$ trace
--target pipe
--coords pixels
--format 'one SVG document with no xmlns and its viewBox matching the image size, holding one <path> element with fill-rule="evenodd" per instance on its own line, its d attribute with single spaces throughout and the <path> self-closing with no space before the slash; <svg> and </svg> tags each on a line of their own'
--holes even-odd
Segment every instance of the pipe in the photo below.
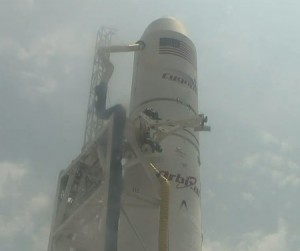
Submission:
<svg viewBox="0 0 300 251">
<path fill-rule="evenodd" d="M 99 118 L 103 119 L 107 119 L 113 115 L 113 123 L 111 145 L 111 151 L 109 163 L 110 172 L 109 176 L 107 208 L 105 238 L 104 251 L 118 251 L 118 232 L 121 203 L 121 197 L 123 185 L 122 168 L 122 149 L 126 119 L 126 111 L 124 107 L 119 104 L 106 109 L 107 85 L 113 73 L 114 67 L 109 59 L 109 55 L 103 51 L 100 51 L 99 56 L 100 60 L 101 60 L 104 72 L 103 72 L 100 84 L 95 87 L 95 94 L 97 98 L 95 106 L 96 106 L 96 113 Z"/>
<path fill-rule="evenodd" d="M 113 120 L 112 140 L 111 144 L 110 167 L 108 194 L 107 209 L 106 225 L 105 240 L 105 251 L 117 251 L 118 249 L 117 245 L 118 241 L 118 231 L 120 214 L 121 202 L 121 197 L 123 185 L 122 171 L 122 146 L 124 134 L 124 130 L 126 121 L 126 110 L 121 105 L 117 105 L 106 111 L 106 116 L 114 115 Z"/>
<path fill-rule="evenodd" d="M 99 55 L 100 60 L 101 60 L 104 71 L 101 77 L 101 82 L 105 82 L 108 83 L 112 75 L 114 70 L 114 66 L 110 60 L 108 55 L 106 54 L 108 53 L 100 52 Z"/>
<path fill-rule="evenodd" d="M 95 95 L 97 98 L 95 103 L 96 113 L 99 118 L 104 119 L 104 117 L 109 118 L 103 114 L 106 112 L 106 105 L 107 93 L 108 83 L 112 75 L 114 70 L 114 66 L 111 62 L 108 55 L 104 51 L 100 51 L 99 54 L 99 58 L 102 63 L 103 68 L 103 72 L 101 78 L 101 82 L 95 88 Z"/>
<path fill-rule="evenodd" d="M 101 82 L 95 88 L 95 94 L 97 98 L 95 105 L 96 107 L 96 112 L 97 116 L 103 119 L 107 119 L 110 115 L 111 111 L 107 112 L 106 108 L 106 104 L 107 94 L 108 83 L 112 75 L 114 70 L 114 66 L 110 60 L 109 58 L 109 54 L 113 52 L 125 52 L 143 50 L 145 46 L 144 42 L 140 41 L 136 43 L 131 45 L 119 46 L 114 46 L 100 47 L 98 50 L 98 55 L 103 67 L 103 72 L 101 78 Z"/>
<path fill-rule="evenodd" d="M 169 251 L 169 208 L 170 192 L 169 183 L 168 179 L 163 176 L 155 166 L 151 163 L 150 164 L 150 165 L 154 171 L 158 174 L 159 180 L 161 184 L 161 193 L 160 212 L 159 233 L 159 251 Z"/>
<path fill-rule="evenodd" d="M 117 45 L 113 46 L 101 47 L 98 53 L 100 54 L 104 52 L 105 53 L 110 53 L 123 52 L 127 52 L 143 50 L 145 46 L 145 44 L 141 41 L 136 42 L 138 43 L 127 45 Z"/>
</svg>

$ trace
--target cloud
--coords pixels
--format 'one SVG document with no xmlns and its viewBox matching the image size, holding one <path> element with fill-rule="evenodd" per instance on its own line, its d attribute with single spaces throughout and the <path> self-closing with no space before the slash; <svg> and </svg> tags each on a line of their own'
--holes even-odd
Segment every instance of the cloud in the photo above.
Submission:
<svg viewBox="0 0 300 251">
<path fill-rule="evenodd" d="M 0 163 L 0 226 L 0 250 L 14 250 L 14 246 L 18 241 L 18 239 L 23 238 L 27 239 L 27 243 L 31 241 L 33 250 L 45 250 L 47 243 L 50 229 L 47 214 L 49 214 L 52 209 L 51 201 L 49 196 L 40 192 L 33 192 L 28 189 L 27 176 L 31 175 L 30 170 L 26 163 L 19 163 L 7 161 Z"/>
<path fill-rule="evenodd" d="M 33 250 L 45 250 L 48 240 L 50 230 L 49 223 L 45 220 L 49 217 L 45 217 L 45 212 L 49 211 L 50 203 L 50 199 L 48 195 L 42 194 L 37 194 L 30 198 L 30 196 L 26 196 L 27 201 L 21 206 L 19 205 L 20 201 L 11 202 L 12 211 L 13 217 L 8 217 L 0 216 L 0 241 L 5 239 L 6 241 L 8 240 L 17 241 L 19 238 L 24 237 L 30 242 L 32 243 Z M 46 219 L 41 221 L 41 217 Z"/>
<path fill-rule="evenodd" d="M 32 198 L 31 199 L 28 205 L 28 210 L 33 213 L 41 211 L 46 208 L 50 206 L 50 207 L 53 205 L 50 205 L 50 198 L 44 194 L 39 194 Z"/>
<path fill-rule="evenodd" d="M 53 93 L 56 89 L 58 85 L 56 80 L 51 78 L 48 78 L 40 74 L 32 72 L 23 71 L 22 73 L 21 71 L 21 77 L 25 84 L 26 82 L 27 84 L 27 94 L 32 97 L 33 97 L 37 94 L 49 94 Z"/>
<path fill-rule="evenodd" d="M 20 212 L 19 214 L 15 216 L 8 219 L 6 217 L 6 219 L 2 217 L 0 219 L 0 239 L 10 238 L 14 238 L 17 234 L 22 233 L 30 233 L 33 229 L 33 222 L 34 222 L 31 216 L 28 212 Z"/>
<path fill-rule="evenodd" d="M 242 161 L 242 166 L 248 168 L 250 168 L 254 166 L 258 163 L 260 156 L 260 154 L 256 153 L 257 154 L 252 154 L 248 156 L 245 157 Z"/>
<path fill-rule="evenodd" d="M 242 194 L 242 198 L 246 201 L 251 203 L 255 200 L 255 196 L 251 193 L 247 192 L 243 192 Z"/>
<path fill-rule="evenodd" d="M 29 6 L 33 6 L 35 4 L 35 0 L 18 0 L 16 1 L 19 6 L 20 4 L 20 7 Z"/>
<path fill-rule="evenodd" d="M 295 187 L 299 187 L 300 185 L 300 172 L 294 173 L 287 173 L 282 171 L 274 170 L 272 173 L 272 178 L 273 182 L 277 183 L 280 187 L 284 187 L 288 186 Z"/>
<path fill-rule="evenodd" d="M 246 169 L 248 173 L 249 171 L 254 172 L 258 175 L 265 178 L 265 179 L 270 180 L 271 178 L 272 183 L 280 187 L 300 187 L 300 169 L 298 165 L 294 161 L 289 159 L 288 157 L 281 153 L 276 153 L 269 151 L 264 151 L 260 153 L 251 154 L 245 157 L 242 161 L 242 166 L 246 172 Z"/>
<path fill-rule="evenodd" d="M 264 132 L 261 133 L 261 138 L 264 144 L 271 146 L 276 146 L 280 148 L 282 150 L 287 150 L 291 147 L 289 143 L 285 141 L 281 140 L 277 138 L 269 132 L 264 131 Z"/>
<path fill-rule="evenodd" d="M 9 37 L 3 37 L 3 35 L 0 39 L 0 55 L 9 52 L 18 52 L 21 48 L 19 44 L 16 41 Z"/>
<path fill-rule="evenodd" d="M 68 27 L 63 25 L 55 30 L 43 30 L 24 41 L 20 38 L 9 35 L 0 37 L 0 50 L 1 60 L 0 64 L 2 67 L 3 89 L 2 94 L 11 90 L 15 90 L 11 99 L 18 98 L 17 102 L 24 99 L 34 103 L 42 101 L 46 98 L 53 98 L 54 94 L 60 95 L 65 86 L 69 86 L 68 90 L 72 90 L 72 87 L 81 81 L 89 81 L 90 67 L 92 63 L 92 58 L 87 65 L 88 54 L 93 55 L 93 45 L 89 45 L 94 42 L 93 38 L 88 39 L 83 35 L 79 35 L 76 31 L 74 27 Z M 88 76 L 87 80 L 82 77 L 75 77 L 74 73 L 81 71 Z"/>
<path fill-rule="evenodd" d="M 267 234 L 262 234 L 258 232 L 251 233 L 244 236 L 244 238 L 238 246 L 238 250 L 245 250 L 266 251 L 286 251 L 288 248 L 287 230 L 285 224 L 285 222 L 281 219 L 279 219 L 278 226 L 278 228 L 276 232 Z"/>
<path fill-rule="evenodd" d="M 88 41 L 81 36 L 79 37 L 71 27 L 62 27 L 54 31 L 42 34 L 36 39 L 31 41 L 27 48 L 23 48 L 19 52 L 19 59 L 25 60 L 34 59 L 36 63 L 43 66 L 47 66 L 51 57 L 58 56 L 62 54 L 66 57 L 78 55 L 83 56 L 84 54 L 83 47 Z"/>
<path fill-rule="evenodd" d="M 205 239 L 203 245 L 202 250 L 205 251 L 229 251 L 230 249 L 230 247 L 225 243 L 220 242 L 218 241 L 214 241 L 207 239 Z M 232 249 L 231 251 L 233 251 Z"/>
<path fill-rule="evenodd" d="M 285 251 L 289 250 L 289 246 L 288 241 L 289 241 L 287 228 L 284 220 L 279 219 L 278 223 L 278 227 L 275 232 L 267 233 L 262 233 L 258 231 L 247 233 L 243 235 L 240 240 L 235 244 L 230 244 L 230 240 L 224 241 L 219 241 L 207 239 L 206 241 L 204 238 L 203 251 L 249 251 Z"/>
<path fill-rule="evenodd" d="M 27 172 L 25 165 L 23 164 L 11 162 L 1 162 L 0 165 L 0 173 L 1 171 L 0 180 L 0 200 L 8 194 L 8 191 L 6 191 L 6 186 L 10 184 L 10 183 L 14 183 L 14 186 L 18 186 L 18 185 Z"/>
<path fill-rule="evenodd" d="M 293 151 L 293 149 L 287 141 L 286 142 L 279 139 L 267 131 L 260 134 L 261 144 L 256 147 L 261 150 L 259 152 L 251 153 L 244 157 L 241 161 L 242 170 L 246 172 L 253 172 L 260 177 L 264 178 L 265 182 L 268 180 L 279 187 L 300 187 L 300 168 L 298 164 L 291 158 L 289 153 Z"/>
<path fill-rule="evenodd" d="M 35 251 L 46 250 L 48 243 L 48 241 L 50 233 L 50 229 L 48 225 L 46 223 L 46 225 L 40 228 L 39 231 L 32 235 L 32 240 L 33 244 L 32 247 L 33 251 Z"/>
</svg>

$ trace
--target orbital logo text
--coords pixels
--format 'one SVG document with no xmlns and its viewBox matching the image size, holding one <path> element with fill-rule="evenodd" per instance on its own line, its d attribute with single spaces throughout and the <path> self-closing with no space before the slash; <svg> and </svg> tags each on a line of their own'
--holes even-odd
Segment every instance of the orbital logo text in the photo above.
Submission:
<svg viewBox="0 0 300 251">
<path fill-rule="evenodd" d="M 161 175 L 167 179 L 168 181 L 172 181 L 176 183 L 176 188 L 178 189 L 189 188 L 192 190 L 200 197 L 200 190 L 198 186 L 197 185 L 197 178 L 192 176 L 183 177 L 181 174 L 173 174 L 167 171 L 160 171 L 157 175 L 158 178 Z"/>
</svg>

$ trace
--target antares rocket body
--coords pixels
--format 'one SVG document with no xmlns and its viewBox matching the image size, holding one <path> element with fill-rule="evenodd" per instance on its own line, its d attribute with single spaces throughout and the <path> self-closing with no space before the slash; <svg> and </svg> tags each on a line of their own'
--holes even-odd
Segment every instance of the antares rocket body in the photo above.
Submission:
<svg viewBox="0 0 300 251">
<path fill-rule="evenodd" d="M 57 185 L 56 200 L 49 242 L 48 251 L 141 251 L 201 251 L 202 240 L 200 194 L 200 174 L 199 131 L 208 131 L 209 127 L 204 125 L 208 118 L 198 112 L 197 59 L 196 49 L 182 23 L 176 19 L 167 17 L 159 19 L 151 23 L 137 43 L 125 46 L 111 46 L 106 43 L 111 33 L 103 31 L 97 39 L 85 136 L 85 143 L 80 154 L 67 169 L 61 171 Z M 106 109 L 106 100 L 108 84 L 114 68 L 109 58 L 110 53 L 135 51 L 130 104 L 128 115 L 120 104 Z"/>
<path fill-rule="evenodd" d="M 143 111 L 150 109 L 156 112 L 156 119 L 167 121 L 179 121 L 198 116 L 197 69 L 196 50 L 183 24 L 174 18 L 161 18 L 150 24 L 142 36 L 139 42 L 144 44 L 144 49 L 135 53 L 129 117 L 133 121 L 137 119 Z M 169 181 L 170 189 L 168 227 L 168 242 L 170 251 L 180 251 L 187 250 L 200 251 L 202 240 L 201 226 L 199 148 L 198 132 L 188 128 L 182 128 L 171 133 L 160 142 L 162 153 L 153 155 L 149 147 L 142 145 L 143 159 L 155 165 L 161 175 Z M 119 247 L 123 250 L 143 250 L 143 245 L 150 251 L 158 250 L 159 205 L 156 201 L 159 187 L 151 182 L 140 165 L 136 164 L 125 171 L 124 184 L 125 193 L 123 198 L 124 210 L 140 237 L 140 241 L 129 230 L 128 222 L 121 217 L 119 232 Z"/>
</svg>

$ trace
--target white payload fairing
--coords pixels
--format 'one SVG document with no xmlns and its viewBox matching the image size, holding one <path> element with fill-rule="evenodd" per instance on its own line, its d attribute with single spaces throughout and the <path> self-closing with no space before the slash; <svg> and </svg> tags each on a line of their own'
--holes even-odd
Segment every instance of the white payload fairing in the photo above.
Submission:
<svg viewBox="0 0 300 251">
<path fill-rule="evenodd" d="M 97 56 L 94 61 L 101 69 L 94 66 L 95 73 L 103 72 L 101 77 L 91 77 L 96 84 L 91 89 L 89 112 L 87 122 L 94 131 L 85 130 L 91 137 L 84 146 L 82 152 L 67 169 L 61 172 L 58 183 L 56 204 L 50 237 L 48 251 L 75 251 L 79 250 L 120 251 L 201 251 L 202 239 L 201 221 L 199 131 L 208 131 L 210 127 L 204 126 L 208 118 L 198 113 L 197 55 L 195 47 L 182 23 L 174 18 L 167 17 L 158 19 L 149 25 L 140 39 L 136 44 L 125 46 L 108 46 L 96 48 Z M 108 58 L 110 52 L 135 51 L 129 115 L 126 119 L 124 108 L 119 104 L 106 110 L 106 100 L 107 86 L 114 67 Z M 97 116 L 102 120 L 108 120 L 100 130 L 93 122 Z"/>
<path fill-rule="evenodd" d="M 142 35 L 140 43 L 144 43 L 144 50 L 135 51 L 132 89 L 131 94 L 129 119 L 137 120 L 143 111 L 151 109 L 156 112 L 156 116 L 163 121 L 181 121 L 198 116 L 197 70 L 196 49 L 182 23 L 173 18 L 161 18 L 150 24 Z M 147 145 L 142 147 L 145 160 L 154 164 L 162 175 L 169 181 L 170 185 L 169 216 L 168 220 L 169 228 L 169 251 L 180 251 L 187 250 L 200 251 L 202 239 L 201 226 L 199 148 L 198 132 L 184 127 L 170 133 L 160 143 L 162 150 L 161 154 L 153 154 L 147 149 Z M 158 243 L 159 209 L 155 200 L 158 187 L 151 183 L 140 165 L 135 165 L 125 172 L 125 195 L 123 199 L 124 209 L 148 250 L 154 251 L 158 250 Z M 120 250 L 139 250 L 144 249 L 140 241 L 128 231 L 129 227 L 121 215 L 120 230 Z"/>
</svg>

